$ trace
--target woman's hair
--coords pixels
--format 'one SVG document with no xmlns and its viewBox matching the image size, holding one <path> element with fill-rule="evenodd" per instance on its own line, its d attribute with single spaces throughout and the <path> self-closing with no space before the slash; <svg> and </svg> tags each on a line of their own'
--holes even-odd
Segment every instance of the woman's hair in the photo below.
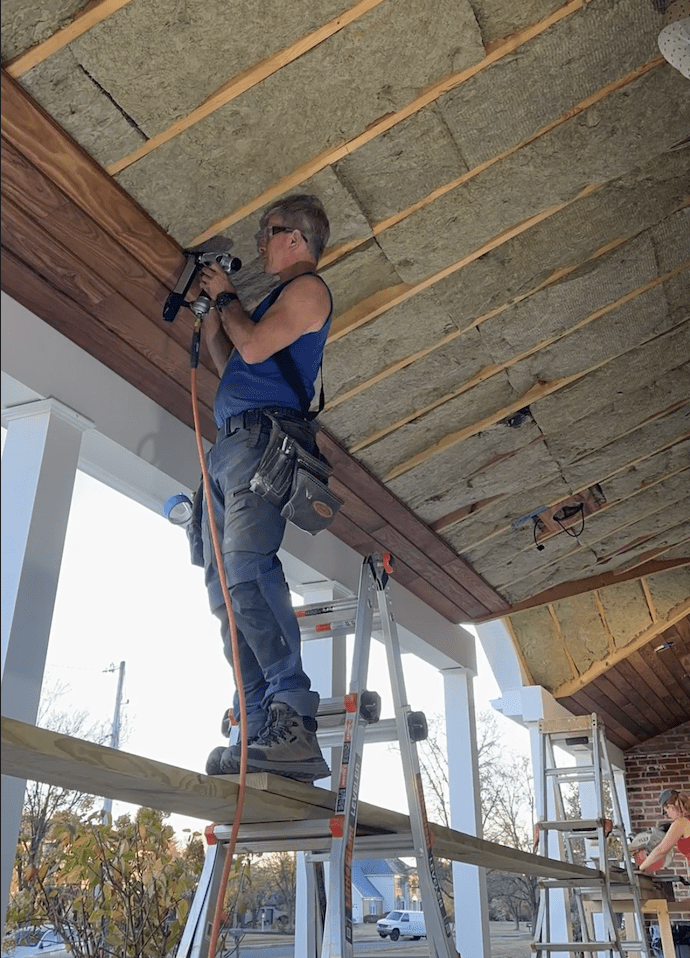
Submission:
<svg viewBox="0 0 690 958">
<path fill-rule="evenodd" d="M 260 226 L 265 227 L 269 217 L 274 214 L 280 216 L 286 226 L 293 227 L 301 232 L 317 263 L 324 252 L 330 235 L 330 228 L 328 218 L 321 202 L 316 196 L 307 194 L 288 195 L 262 214 Z"/>
<path fill-rule="evenodd" d="M 664 804 L 664 808 L 670 805 L 674 807 L 682 816 L 690 816 L 690 794 L 676 791 L 678 790 L 669 789 L 670 794 L 668 799 Z"/>
</svg>

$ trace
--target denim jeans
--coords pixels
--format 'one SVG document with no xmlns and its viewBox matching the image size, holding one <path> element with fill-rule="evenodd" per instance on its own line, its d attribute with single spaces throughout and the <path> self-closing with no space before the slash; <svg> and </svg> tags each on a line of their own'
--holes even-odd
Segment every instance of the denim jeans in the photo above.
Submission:
<svg viewBox="0 0 690 958">
<path fill-rule="evenodd" d="M 213 516 L 221 545 L 224 570 L 237 629 L 239 660 L 247 707 L 247 732 L 250 738 L 258 734 L 265 724 L 268 706 L 273 699 L 286 703 L 301 715 L 315 717 L 319 699 L 302 667 L 300 630 L 292 607 L 289 590 L 277 553 L 282 541 L 286 523 L 278 509 L 251 491 L 249 485 L 268 442 L 268 426 L 262 428 L 257 446 L 247 446 L 250 431 L 241 427 L 230 436 L 219 438 L 207 455 Z M 220 619 L 225 656 L 232 666 L 232 653 L 229 627 L 207 522 L 208 503 L 204 502 L 203 528 L 206 583 L 212 612 Z M 303 423 L 285 423 L 284 428 L 310 448 Z M 239 718 L 237 700 L 235 695 L 235 717 Z"/>
</svg>

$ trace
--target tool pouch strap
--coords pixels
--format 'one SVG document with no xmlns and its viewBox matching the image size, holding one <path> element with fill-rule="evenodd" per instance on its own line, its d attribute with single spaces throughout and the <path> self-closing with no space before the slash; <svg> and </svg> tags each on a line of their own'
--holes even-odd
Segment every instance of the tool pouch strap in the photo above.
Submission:
<svg viewBox="0 0 690 958">
<path fill-rule="evenodd" d="M 250 489 L 256 494 L 266 499 L 281 511 L 282 516 L 300 528 L 314 535 L 330 525 L 344 501 L 328 490 L 328 481 L 333 469 L 323 456 L 311 454 L 293 438 L 284 432 L 279 421 L 267 412 L 272 424 L 268 444 L 257 469 L 250 482 Z"/>
</svg>

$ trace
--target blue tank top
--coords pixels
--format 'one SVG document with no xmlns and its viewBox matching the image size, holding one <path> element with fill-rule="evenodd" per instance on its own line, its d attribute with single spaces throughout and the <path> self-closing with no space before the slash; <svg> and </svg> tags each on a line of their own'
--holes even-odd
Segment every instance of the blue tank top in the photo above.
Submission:
<svg viewBox="0 0 690 958">
<path fill-rule="evenodd" d="M 226 419 L 249 409 L 273 406 L 288 407 L 300 411 L 300 401 L 283 376 L 273 356 L 259 363 L 249 364 L 244 361 L 237 349 L 233 349 L 224 369 L 215 398 L 214 413 L 216 424 L 220 428 Z M 331 306 L 327 320 L 319 331 L 304 334 L 288 347 L 303 382 L 310 402 L 314 395 L 314 382 L 317 377 L 333 314 L 333 302 L 327 285 Z M 258 322 L 292 279 L 272 290 L 253 311 L 250 318 L 253 322 Z"/>
</svg>

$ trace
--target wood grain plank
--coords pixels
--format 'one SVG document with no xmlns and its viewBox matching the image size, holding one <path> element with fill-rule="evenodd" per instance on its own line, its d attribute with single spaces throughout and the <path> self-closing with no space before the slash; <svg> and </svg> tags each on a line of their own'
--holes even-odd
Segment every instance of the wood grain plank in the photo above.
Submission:
<svg viewBox="0 0 690 958">
<path fill-rule="evenodd" d="M 671 696 L 665 684 L 651 666 L 640 650 L 631 655 L 628 661 L 636 673 L 640 675 L 647 688 L 651 689 L 656 698 L 661 702 L 666 713 L 670 713 L 673 718 L 669 727 L 673 727 L 680 722 L 687 720 L 687 714 L 680 704 Z"/>
<path fill-rule="evenodd" d="M 636 698 L 620 691 L 616 683 L 611 680 L 608 674 L 599 677 L 592 685 L 596 690 L 596 697 L 604 696 L 619 710 L 615 716 L 632 731 L 639 735 L 642 741 L 653 738 L 663 730 L 659 722 L 646 711 L 641 711 L 638 707 Z M 627 716 L 627 723 L 623 720 Z M 589 694 L 594 694 L 591 690 Z"/>
<path fill-rule="evenodd" d="M 77 345 L 130 383 L 147 382 L 147 396 L 188 426 L 193 427 L 189 390 L 170 378 L 149 362 L 126 341 L 115 337 L 98 322 L 95 317 L 33 270 L 10 251 L 3 248 L 1 261 L 3 290 Z M 215 436 L 215 425 L 210 408 L 201 405 L 200 418 L 205 429 Z"/>
<path fill-rule="evenodd" d="M 676 676 L 668 667 L 661 656 L 650 647 L 640 648 L 640 654 L 647 664 L 657 676 L 667 692 L 663 700 L 670 706 L 669 701 L 670 699 L 681 709 L 686 721 L 690 713 L 690 698 L 676 681 Z"/>
<path fill-rule="evenodd" d="M 429 583 L 461 609 L 463 613 L 471 619 L 479 615 L 487 614 L 487 608 L 466 589 L 450 577 L 438 566 L 429 559 L 427 554 L 418 548 L 401 533 L 390 525 L 385 525 L 371 534 L 379 541 L 386 551 L 390 551 L 395 556 L 399 556 Z"/>
<path fill-rule="evenodd" d="M 43 729 L 2 716 L 2 762 L 4 774 L 171 812 L 219 823 L 232 822 L 237 806 L 239 784 L 236 776 L 209 776 Z M 280 822 L 302 823 L 327 820 L 335 809 L 336 793 L 276 776 L 249 776 L 255 786 L 248 780 L 242 818 L 244 824 L 268 825 Z M 545 877 L 571 878 L 593 876 L 590 869 L 540 857 L 430 823 L 434 853 L 440 857 Z M 377 835 L 411 833 L 409 816 L 363 802 L 358 802 L 358 832 Z"/>
<path fill-rule="evenodd" d="M 645 708 L 657 716 L 660 723 L 663 723 L 664 730 L 672 728 L 676 723 L 676 717 L 645 679 L 641 671 L 635 668 L 635 664 L 632 655 L 630 659 L 621 661 L 614 669 L 610 670 L 607 676 L 622 692 L 630 697 L 631 701 L 635 701 L 640 709 Z"/>
<path fill-rule="evenodd" d="M 165 374 L 182 385 L 189 385 L 187 351 L 155 324 L 68 248 L 36 227 L 35 222 L 18 209 L 12 200 L 5 198 L 3 205 L 2 238 L 4 247 L 20 258 L 24 250 L 31 250 L 31 269 L 73 300 L 83 305 L 86 310 L 119 338 L 113 341 L 113 346 L 124 339 Z M 218 380 L 216 375 L 201 367 L 198 371 L 199 395 L 206 405 L 212 404 Z"/>
<path fill-rule="evenodd" d="M 3 104 L 1 123 L 2 132 L 9 142 L 107 232 L 111 235 L 140 262 L 145 262 L 152 273 L 167 287 L 173 288 L 185 264 L 184 255 L 177 244 L 161 228 L 118 184 L 41 109 L 3 69 L 0 88 Z"/>
</svg>

